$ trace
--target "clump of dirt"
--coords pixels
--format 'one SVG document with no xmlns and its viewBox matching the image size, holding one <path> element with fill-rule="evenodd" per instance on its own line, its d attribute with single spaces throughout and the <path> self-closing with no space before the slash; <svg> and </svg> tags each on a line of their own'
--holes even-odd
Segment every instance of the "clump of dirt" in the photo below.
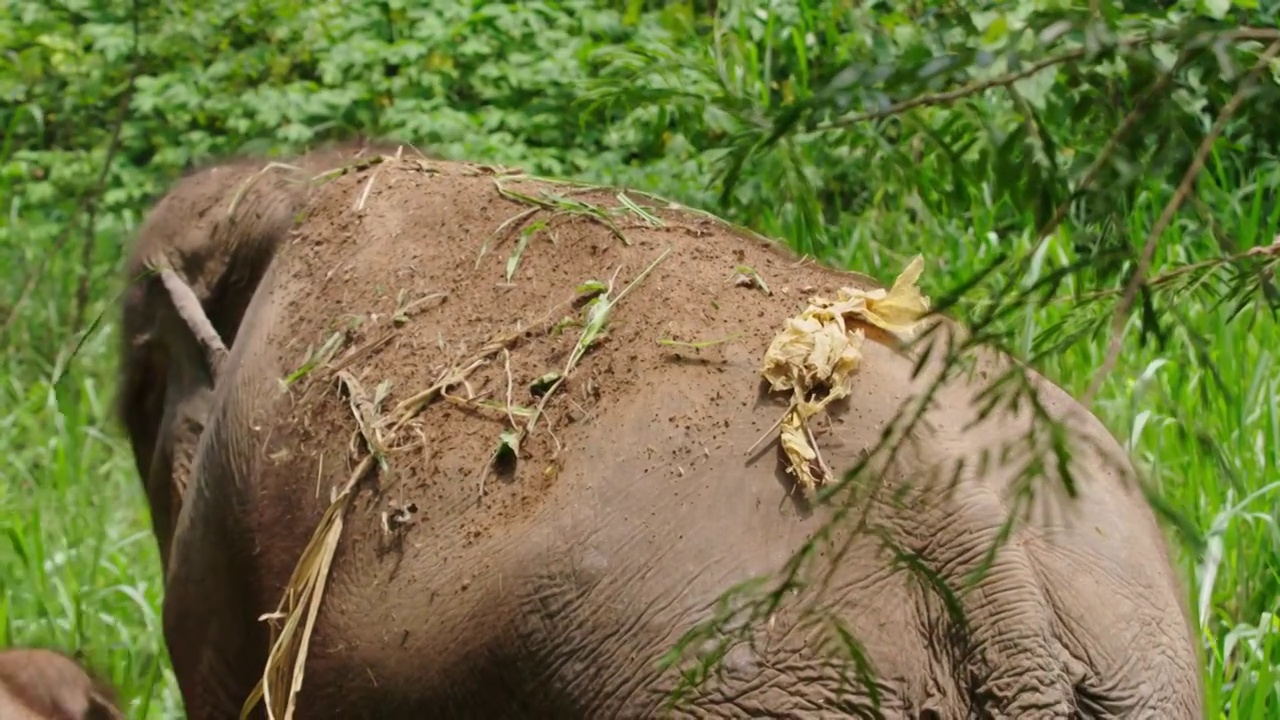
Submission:
<svg viewBox="0 0 1280 720">
<path fill-rule="evenodd" d="M 398 506 L 454 514 L 468 506 L 486 507 L 472 531 L 477 536 L 492 522 L 534 509 L 556 477 L 559 458 L 573 451 L 573 426 L 591 419 L 594 407 L 627 399 L 664 381 L 664 369 L 677 362 L 705 362 L 708 385 L 686 388 L 692 399 L 714 390 L 717 360 L 748 357 L 757 365 L 786 320 L 805 308 L 811 295 L 835 296 L 842 287 L 880 288 L 873 280 L 799 260 L 778 245 L 717 219 L 643 194 L 549 182 L 464 163 L 389 160 L 337 178 L 319 190 L 281 258 L 284 344 L 299 368 L 288 377 L 300 449 L 322 445 L 336 435 L 357 437 L 351 407 L 334 393 L 339 372 L 355 377 L 369 397 L 359 400 L 369 408 L 361 453 L 374 446 Z M 716 421 L 714 404 L 691 403 L 692 423 Z M 335 472 L 327 486 L 340 486 L 342 473 Z"/>
</svg>

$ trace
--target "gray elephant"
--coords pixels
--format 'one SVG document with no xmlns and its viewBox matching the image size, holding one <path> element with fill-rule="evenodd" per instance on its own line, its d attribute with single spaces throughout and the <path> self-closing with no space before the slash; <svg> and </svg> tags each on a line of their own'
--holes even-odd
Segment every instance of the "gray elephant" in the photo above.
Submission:
<svg viewBox="0 0 1280 720">
<path fill-rule="evenodd" d="M 1203 702 L 1194 634 L 1164 539 L 1122 449 L 1095 418 L 1057 386 L 1029 370 L 1023 403 L 992 403 L 988 382 L 1018 366 L 992 350 L 971 351 L 966 372 L 945 374 L 943 344 L 965 336 L 951 320 L 905 318 L 919 301 L 905 280 L 889 290 L 868 277 L 823 268 L 715 219 L 638 195 L 545 182 L 475 165 L 404 158 L 356 168 L 317 185 L 256 185 L 243 195 L 244 207 L 286 208 L 268 222 L 261 213 L 220 220 L 230 183 L 179 185 L 144 228 L 133 258 L 151 257 L 147 308 L 127 304 L 124 412 L 165 550 L 164 636 L 191 720 L 236 717 L 265 673 L 269 697 L 251 707 L 257 718 L 268 703 L 303 718 L 558 717 L 1201 718 Z M 1069 459 L 1036 426 L 1037 414 L 1060 421 L 1076 439 Z M 1075 498 L 1055 476 L 1025 493 L 1026 469 L 1040 465 L 1074 480 Z M 833 494 L 832 504 L 813 502 L 815 488 Z"/>
</svg>

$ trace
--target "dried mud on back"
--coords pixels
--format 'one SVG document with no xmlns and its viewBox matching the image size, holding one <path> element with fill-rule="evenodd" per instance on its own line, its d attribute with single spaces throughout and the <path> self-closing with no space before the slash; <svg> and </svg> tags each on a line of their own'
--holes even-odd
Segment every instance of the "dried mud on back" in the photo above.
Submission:
<svg viewBox="0 0 1280 720">
<path fill-rule="evenodd" d="M 327 458 L 317 488 L 341 487 L 356 459 L 370 454 L 383 471 L 377 485 L 395 497 L 378 510 L 388 530 L 426 512 L 453 513 L 480 505 L 471 534 L 537 507 L 542 493 L 555 482 L 564 457 L 608 451 L 574 446 L 574 425 L 592 422 L 597 407 L 634 401 L 655 385 L 668 382 L 675 364 L 702 367 L 698 382 L 680 389 L 690 400 L 685 416 L 653 420 L 712 430 L 731 422 L 739 408 L 724 405 L 720 385 L 729 366 L 750 367 L 756 383 L 765 353 L 787 319 L 803 311 L 812 295 L 835 297 L 839 288 L 879 288 L 871 278 L 827 269 L 725 222 L 637 192 L 556 183 L 460 163 L 392 159 L 338 178 L 318 190 L 280 260 L 285 308 L 279 325 L 289 370 L 281 381 L 293 398 L 291 454 L 318 450 L 336 434 L 353 437 L 351 458 Z M 690 448 L 653 448 L 655 464 Z M 784 393 L 771 393 L 781 416 L 788 399 Z"/>
<path fill-rule="evenodd" d="M 497 527 L 528 518 L 542 505 L 569 460 L 582 469 L 629 442 L 620 436 L 610 448 L 578 441 L 602 409 L 640 406 L 647 392 L 675 390 L 689 400 L 680 415 L 651 420 L 684 429 L 685 446 L 642 448 L 652 467 L 636 470 L 652 482 L 680 481 L 680 459 L 721 448 L 731 424 L 751 409 L 739 385 L 761 389 L 754 402 L 775 404 L 780 419 L 796 406 L 790 392 L 769 393 L 761 374 L 765 354 L 788 320 L 808 310 L 813 296 L 841 297 L 840 290 L 885 290 L 869 277 L 827 269 L 721 220 L 638 192 L 554 182 L 486 166 L 413 158 L 384 158 L 322 179 L 276 259 L 271 300 L 278 305 L 269 346 L 283 370 L 279 385 L 288 417 L 274 419 L 266 457 L 309 494 L 284 512 L 317 528 L 294 571 L 278 615 L 283 620 L 266 673 L 273 697 L 267 702 L 287 717 L 282 692 L 302 670 L 311 625 L 347 519 L 364 527 L 350 542 L 369 543 L 368 518 L 378 518 L 372 537 L 379 554 L 395 549 L 419 522 L 450 527 L 445 556 L 482 540 Z M 439 542 L 419 534 L 413 542 Z"/>
</svg>

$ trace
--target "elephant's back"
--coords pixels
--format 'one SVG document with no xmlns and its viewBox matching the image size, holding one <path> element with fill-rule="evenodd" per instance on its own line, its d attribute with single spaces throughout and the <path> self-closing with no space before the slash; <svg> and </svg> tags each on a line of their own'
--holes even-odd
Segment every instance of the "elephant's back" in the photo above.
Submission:
<svg viewBox="0 0 1280 720">
<path fill-rule="evenodd" d="M 381 437 L 405 503 L 420 507 L 466 508 L 468 538 L 537 510 L 566 459 L 585 451 L 572 443 L 575 426 L 593 423 L 601 410 L 675 383 L 690 402 L 681 416 L 653 417 L 653 423 L 728 425 L 737 422 L 746 408 L 727 394 L 757 396 L 764 353 L 787 318 L 797 315 L 814 295 L 834 297 L 840 287 L 869 289 L 874 281 L 805 262 L 773 244 L 717 221 L 637 194 L 619 201 L 617 191 L 586 191 L 548 183 L 518 182 L 482 167 L 450 162 L 389 161 L 333 180 L 314 194 L 294 235 L 275 260 L 271 335 L 265 342 L 287 388 L 289 415 L 276 421 L 300 448 L 344 448 L 358 428 L 347 395 L 351 385 L 375 403 Z M 346 460 L 317 468 L 321 488 L 343 483 L 350 469 Z M 613 304 L 599 325 L 591 294 L 611 284 Z M 536 412 L 539 416 L 518 447 L 516 463 L 507 462 L 511 431 L 527 426 Z M 408 404 L 446 377 L 458 381 L 428 403 Z M 652 449 L 670 455 L 702 447 L 691 437 L 687 447 Z M 784 408 L 788 394 L 775 393 L 765 400 Z M 726 372 L 731 368 L 751 367 L 747 374 Z M 476 507 L 483 481 L 485 502 Z M 564 381 L 545 396 L 553 380 Z"/>
<path fill-rule="evenodd" d="M 779 332 L 817 296 L 835 298 L 840 289 L 873 290 L 874 279 L 821 266 L 722 221 L 639 194 L 506 177 L 485 166 L 414 159 L 388 160 L 340 175 L 314 192 L 294 232 L 276 258 L 260 314 L 272 320 L 260 331 L 251 386 L 266 473 L 278 465 L 287 476 L 269 482 L 270 490 L 290 499 L 287 515 L 303 537 L 326 507 L 330 489 L 344 485 L 368 451 L 366 435 L 384 458 L 377 485 L 395 485 L 395 497 L 380 497 L 365 515 L 381 535 L 400 524 L 435 538 L 442 526 L 464 549 L 517 522 L 528 522 L 563 489 L 564 468 L 600 454 L 645 455 L 658 476 L 648 482 L 661 489 L 713 453 L 733 452 L 781 466 L 777 427 L 791 394 L 769 391 L 760 373 L 766 351 Z M 930 398 L 933 406 L 907 435 L 919 441 L 896 461 L 943 482 L 956 474 L 948 459 L 1003 452 L 1035 429 L 1028 403 L 983 416 L 981 394 L 1012 365 L 1004 355 L 980 348 L 973 373 L 953 378 Z M 868 339 L 848 398 L 833 407 L 833 430 L 820 426 L 813 443 L 835 475 L 876 450 L 903 407 L 928 393 L 951 332 L 940 332 L 920 375 L 914 359 Z M 1160 545 L 1152 514 L 1136 489 L 1117 490 L 1133 471 L 1119 446 L 1084 408 L 1034 372 L 1031 381 L 1055 419 L 1070 421 L 1093 445 L 1075 464 L 1076 480 L 1087 489 L 1084 512 L 1125 534 L 1090 541 L 1095 548 Z M 613 431 L 608 424 L 622 412 L 643 412 L 661 443 Z M 1016 474 L 987 472 L 969 481 L 1006 500 L 1017 493 Z M 795 495 L 789 476 L 768 471 L 775 504 Z M 1063 495 L 1046 491 L 1041 523 L 1059 522 Z M 603 317 L 591 294 L 608 285 L 612 304 Z M 1083 521 L 1069 532 L 1098 535 Z"/>
<path fill-rule="evenodd" d="M 518 577 L 548 583 L 549 562 L 571 563 L 564 576 L 587 579 L 626 562 L 639 579 L 646 571 L 636 558 L 663 558 L 679 571 L 649 575 L 651 604 L 705 602 L 705 588 L 778 568 L 827 517 L 797 504 L 774 437 L 790 396 L 765 389 L 760 371 L 767 347 L 812 296 L 836 297 L 839 288 L 872 289 L 869 278 L 827 269 L 719 221 L 637 194 L 523 181 L 472 164 L 389 160 L 336 178 L 317 191 L 255 300 L 261 316 L 242 395 L 252 417 L 258 525 L 273 551 L 260 558 L 272 602 L 329 502 L 331 491 L 348 483 L 374 452 L 338 546 L 314 652 L 371 669 L 369 691 L 391 704 L 399 691 L 412 698 L 417 669 L 449 645 L 486 642 L 475 617 L 495 636 L 520 635 L 509 606 Z M 868 341 L 848 399 L 812 440 L 836 474 L 873 452 L 903 405 L 920 394 L 929 375 L 916 378 L 912 359 Z M 970 430 L 980 380 L 956 381 L 938 397 L 894 475 L 949 476 L 944 460 L 1026 430 L 1026 415 L 1003 415 L 985 430 Z M 862 618 L 880 633 L 881 656 L 911 665 L 917 656 L 893 650 L 902 636 L 881 629 L 892 611 L 918 618 L 927 603 L 901 581 L 883 580 L 876 547 L 859 545 L 857 577 L 884 592 L 885 608 Z M 975 458 L 964 475 L 964 488 L 987 504 L 962 511 L 974 525 L 993 531 L 1014 478 L 978 473 Z M 927 547 L 935 534 L 957 527 L 942 508 L 933 516 L 902 509 L 881 513 L 901 539 Z M 1132 536 L 1151 547 L 1161 541 L 1145 507 Z M 980 370 L 992 376 L 1008 366 L 1000 356 L 983 351 Z M 1115 490 L 1111 477 L 1090 502 L 1102 508 Z M 604 289 L 612 302 L 606 313 L 592 297 Z M 1093 425 L 1093 436 L 1113 451 L 1116 443 Z M 1060 394 L 1058 416 L 1077 407 Z M 1088 609 L 1074 599 L 1069 614 Z M 631 549 L 611 561 L 618 544 Z M 1028 570 L 1023 589 L 1037 587 Z M 1097 546 L 1111 553 L 1116 538 Z"/>
<path fill-rule="evenodd" d="M 813 295 L 834 297 L 840 288 L 872 289 L 874 280 L 822 267 L 719 221 L 636 194 L 515 181 L 478 166 L 412 160 L 383 163 L 336 178 L 314 193 L 292 237 L 276 257 L 231 355 L 253 443 L 254 472 L 246 473 L 257 519 L 265 603 L 273 601 L 332 496 L 369 453 L 367 437 L 377 443 L 386 465 L 368 475 L 346 519 L 329 586 L 313 653 L 349 657 L 387 674 L 398 671 L 394 657 L 433 657 L 419 627 L 474 640 L 474 620 L 464 627 L 446 608 L 467 608 L 483 616 L 485 588 L 537 569 L 521 563 L 547 547 L 546 529 L 592 509 L 585 499 L 608 488 L 581 482 L 607 456 L 645 458 L 626 475 L 661 495 L 691 481 L 709 457 L 749 461 L 744 435 L 763 436 L 785 408 L 789 394 L 763 392 L 760 369 L 765 351 L 786 320 L 800 313 Z M 767 438 L 757 447 L 743 497 L 765 517 L 795 493 L 778 470 L 776 443 Z M 769 521 L 773 551 L 750 566 L 770 567 L 816 526 L 793 509 Z M 628 435 L 634 416 L 610 433 L 608 423 L 618 412 L 645 413 L 643 423 L 667 433 L 662 445 Z M 613 307 L 597 327 L 588 302 L 594 289 L 612 285 Z M 897 390 L 870 383 L 853 407 L 890 398 Z M 512 451 L 514 432 L 528 427 L 541 403 L 539 418 Z M 392 698 L 386 675 L 378 676 L 379 697 Z M 650 526 L 662 543 L 674 540 L 659 524 Z M 663 507 L 635 508 L 636 522 Z M 444 396 L 431 395 L 444 377 L 451 381 Z M 429 581 L 431 602 L 420 599 Z M 650 401 L 657 395 L 683 404 Z M 563 383 L 545 394 L 557 375 Z"/>
</svg>

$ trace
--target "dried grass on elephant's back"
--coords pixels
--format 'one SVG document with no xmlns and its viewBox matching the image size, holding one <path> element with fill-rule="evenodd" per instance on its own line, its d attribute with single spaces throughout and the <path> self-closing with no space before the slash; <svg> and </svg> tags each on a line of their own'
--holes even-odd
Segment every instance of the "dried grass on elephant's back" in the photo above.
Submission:
<svg viewBox="0 0 1280 720">
<path fill-rule="evenodd" d="M 342 534 L 345 514 L 356 485 L 372 468 L 375 460 L 381 456 L 382 443 L 378 429 L 370 426 L 361 406 L 369 401 L 348 373 L 338 373 L 348 391 L 352 410 L 370 452 L 358 465 L 327 507 L 296 565 L 277 611 L 259 619 L 283 619 L 284 623 L 275 634 L 261 678 L 242 705 L 240 719 L 245 720 L 259 701 L 264 702 L 269 719 L 292 720 L 296 707 L 296 699 L 303 683 L 308 648 L 333 559 Z M 344 173 L 356 166 L 346 165 L 317 174 L 313 180 Z M 360 164 L 361 168 L 380 162 L 383 157 L 377 156 Z M 264 168 L 259 175 L 279 165 L 274 163 Z M 282 689 L 288 690 L 282 696 L 276 693 Z"/>
<path fill-rule="evenodd" d="M 291 720 L 296 706 L 296 697 L 302 686 L 309 643 L 336 549 L 342 534 L 345 513 L 356 484 L 373 466 L 375 444 L 356 407 L 363 400 L 356 396 L 358 388 L 349 386 L 353 411 L 372 452 L 361 461 L 326 510 L 313 535 L 304 550 L 286 587 L 286 593 L 276 613 L 260 619 L 283 617 L 285 621 L 271 647 L 262 677 L 241 708 L 241 720 L 247 717 L 260 699 L 265 703 L 269 719 Z M 274 691 L 287 687 L 283 698 Z"/>
<path fill-rule="evenodd" d="M 854 322 L 871 324 L 900 340 L 909 340 L 929 309 L 929 302 L 916 285 L 923 268 L 923 258 L 917 255 L 889 289 L 868 290 L 840 288 L 834 301 L 816 296 L 800 315 L 789 319 L 766 351 L 762 373 L 774 391 L 792 390 L 793 398 L 780 423 L 780 444 L 788 459 L 788 469 L 807 494 L 831 478 L 831 471 L 823 461 L 806 422 L 830 403 L 848 395 L 850 378 L 862 361 L 861 346 L 866 334 Z"/>
<path fill-rule="evenodd" d="M 340 372 L 339 377 L 348 392 L 351 409 L 369 452 L 357 466 L 327 508 L 295 567 L 277 612 L 260 619 L 283 618 L 285 622 L 274 640 L 261 678 L 242 707 L 240 718 L 244 720 L 260 700 L 265 702 L 269 719 L 292 720 L 296 706 L 296 698 L 303 683 L 308 647 L 333 559 L 342 534 L 345 514 L 357 484 L 372 469 L 386 442 L 383 431 L 392 436 L 401 429 L 448 386 L 465 381 L 468 375 L 519 337 L 520 332 L 500 336 L 483 345 L 467 363 L 447 370 L 428 388 L 406 399 L 395 407 L 392 418 L 374 419 L 369 414 L 370 399 L 349 373 Z M 283 697 L 275 692 L 281 688 L 288 688 Z"/>
<path fill-rule="evenodd" d="M 259 700 L 264 700 L 269 718 L 292 719 L 296 705 L 296 696 L 302 685 L 308 646 L 333 558 L 342 533 L 344 515 L 355 484 L 372 466 L 371 455 L 361 462 L 349 481 L 326 511 L 287 585 L 286 599 L 292 607 L 287 611 L 278 611 L 276 616 L 284 615 L 285 623 L 271 649 L 262 679 L 242 706 L 241 720 L 247 717 Z M 282 700 L 271 689 L 283 687 L 289 689 Z M 305 624 L 300 630 L 298 626 L 305 609 Z"/>
</svg>

